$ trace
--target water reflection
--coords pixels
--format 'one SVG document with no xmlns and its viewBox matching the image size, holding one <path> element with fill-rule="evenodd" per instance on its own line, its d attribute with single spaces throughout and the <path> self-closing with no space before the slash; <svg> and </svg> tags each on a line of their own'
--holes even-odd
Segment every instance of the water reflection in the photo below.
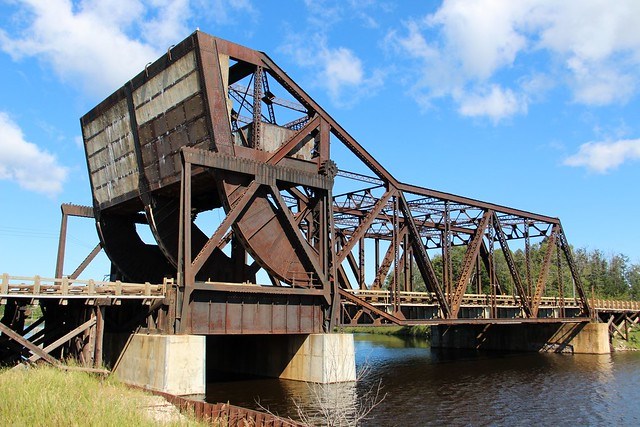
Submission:
<svg viewBox="0 0 640 427">
<path fill-rule="evenodd" d="M 326 420 L 332 420 L 333 425 L 352 425 L 359 416 L 359 397 L 356 383 L 342 383 L 338 384 L 306 384 L 306 388 L 305 392 L 297 394 L 292 394 L 292 400 L 296 409 L 295 418 L 299 419 L 308 424 L 315 425 L 324 425 Z M 299 387 L 294 387 L 299 391 Z"/>
<path fill-rule="evenodd" d="M 640 353 L 619 353 L 611 355 L 516 354 L 482 353 L 471 351 L 438 351 L 430 349 L 424 340 L 378 335 L 356 335 L 355 340 L 358 367 L 370 366 L 370 375 L 357 384 L 314 386 L 299 382 L 269 379 L 246 379 L 242 381 L 209 384 L 207 401 L 229 401 L 234 404 L 255 408 L 260 404 L 279 414 L 296 417 L 295 401 L 308 414 L 321 417 L 323 408 L 334 408 L 337 413 L 353 416 L 363 396 L 381 381 L 386 398 L 371 412 L 371 418 L 362 424 L 374 426 L 435 425 L 556 425 L 562 423 L 594 425 L 640 424 L 637 386 L 640 382 Z"/>
<path fill-rule="evenodd" d="M 236 405 L 257 409 L 266 410 L 278 415 L 304 421 L 312 425 L 325 425 L 325 420 L 332 419 L 335 425 L 351 425 L 366 411 L 368 412 L 369 391 L 376 393 L 378 384 L 374 384 L 375 389 L 362 391 L 359 383 L 316 384 L 285 380 L 256 378 L 245 378 L 240 380 L 236 379 L 232 381 L 208 383 L 206 400 L 210 402 L 229 402 Z"/>
<path fill-rule="evenodd" d="M 429 348 L 429 343 L 425 337 L 405 337 L 392 335 L 378 334 L 380 335 L 368 334 L 354 334 L 354 342 L 362 342 L 366 343 L 365 346 L 391 348 Z"/>
</svg>

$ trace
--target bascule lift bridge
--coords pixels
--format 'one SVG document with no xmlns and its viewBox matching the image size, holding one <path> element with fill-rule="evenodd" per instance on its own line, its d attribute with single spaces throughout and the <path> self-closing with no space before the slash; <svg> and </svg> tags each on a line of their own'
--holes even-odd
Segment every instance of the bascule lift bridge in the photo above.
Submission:
<svg viewBox="0 0 640 427">
<path fill-rule="evenodd" d="M 2 276 L 0 296 L 5 306 L 0 353 L 5 362 L 43 359 L 56 364 L 61 357 L 74 356 L 86 366 L 107 366 L 128 382 L 178 394 L 203 393 L 207 371 L 217 369 L 320 382 L 347 381 L 356 378 L 352 335 L 331 333 L 342 324 L 433 325 L 433 346 L 608 353 L 610 330 L 624 336 L 630 323 L 638 322 L 639 305 L 629 302 L 608 302 L 589 299 L 581 281 L 560 219 L 399 182 L 266 54 L 196 31 L 82 117 L 81 124 L 94 206 L 63 205 L 58 261 L 54 278 Z M 64 265 L 68 217 L 95 219 L 100 243 L 70 275 Z M 78 281 L 81 272 L 101 250 L 112 263 L 109 281 Z M 44 316 L 33 325 L 24 325 L 25 306 L 38 302 Z M 508 280 L 498 280 L 495 265 L 499 254 L 510 271 Z M 336 149 L 349 153 L 354 163 L 337 165 L 331 158 Z M 148 227 L 156 243 L 144 243 L 137 231 L 140 226 Z M 464 249 L 461 266 L 453 268 L 452 251 Z M 514 259 L 514 248 L 524 248 L 524 266 Z M 540 242 L 542 259 L 532 258 L 530 247 Z M 418 293 L 417 281 L 427 287 Z"/>
</svg>

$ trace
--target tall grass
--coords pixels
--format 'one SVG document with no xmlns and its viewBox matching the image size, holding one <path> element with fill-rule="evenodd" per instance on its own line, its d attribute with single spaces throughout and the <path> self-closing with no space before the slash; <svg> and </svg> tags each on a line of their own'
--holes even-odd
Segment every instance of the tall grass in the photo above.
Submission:
<svg viewBox="0 0 640 427">
<path fill-rule="evenodd" d="M 159 425 L 148 415 L 147 408 L 152 401 L 152 396 L 138 390 L 131 389 L 113 379 L 100 379 L 85 372 L 68 372 L 44 365 L 36 368 L 26 369 L 0 369 L 0 419 L 3 425 L 36 426 L 149 426 Z M 202 425 L 190 419 L 183 418 L 180 422 L 170 422 L 164 425 Z"/>
</svg>

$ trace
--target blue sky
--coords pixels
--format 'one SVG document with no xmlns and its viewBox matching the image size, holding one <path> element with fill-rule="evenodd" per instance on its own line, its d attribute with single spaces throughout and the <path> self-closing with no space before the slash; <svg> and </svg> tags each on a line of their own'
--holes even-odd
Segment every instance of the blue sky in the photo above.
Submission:
<svg viewBox="0 0 640 427">
<path fill-rule="evenodd" d="M 92 204 L 79 123 L 81 116 L 164 52 L 196 29 L 266 52 L 399 180 L 561 218 L 568 240 L 575 246 L 628 255 L 632 262 L 640 262 L 639 231 L 630 223 L 640 210 L 640 97 L 640 32 L 637 27 L 640 1 L 462 0 L 438 2 L 337 1 L 165 0 L 0 0 L 0 273 L 53 276 L 62 202 Z M 91 221 L 76 219 L 70 222 L 66 275 L 70 273 L 98 241 Z M 109 271 L 104 258 L 86 273 L 98 279 Z M 340 168 L 349 170 L 350 164 L 337 161 Z"/>
</svg>

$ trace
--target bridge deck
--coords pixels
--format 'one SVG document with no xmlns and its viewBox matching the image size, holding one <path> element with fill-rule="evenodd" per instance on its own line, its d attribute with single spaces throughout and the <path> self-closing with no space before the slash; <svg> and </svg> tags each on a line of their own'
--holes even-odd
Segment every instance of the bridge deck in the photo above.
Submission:
<svg viewBox="0 0 640 427">
<path fill-rule="evenodd" d="M 620 300 L 589 299 L 590 306 L 599 311 L 640 312 L 640 301 Z M 391 305 L 391 292 L 388 290 L 346 290 L 351 294 L 361 299 L 374 305 Z M 399 297 L 401 305 L 437 305 L 436 294 L 428 292 L 409 292 L 399 291 Z M 542 297 L 540 307 L 555 308 L 562 305 L 566 308 L 578 308 L 580 304 L 579 299 L 566 297 L 561 300 L 559 297 Z M 479 307 L 491 305 L 492 296 L 484 294 L 464 294 L 462 301 L 461 306 L 472 307 Z M 521 305 L 519 296 L 514 295 L 495 295 L 495 306 L 502 307 L 517 308 Z"/>
<path fill-rule="evenodd" d="M 169 279 L 162 284 L 116 282 L 60 278 L 45 278 L 38 276 L 14 276 L 4 273 L 0 285 L 0 299 L 13 298 L 27 298 L 36 299 L 47 298 L 70 299 L 77 298 L 94 299 L 98 298 L 121 299 L 162 299 L 166 297 L 167 286 L 173 282 Z M 589 299 L 590 306 L 599 311 L 622 312 L 640 312 L 640 301 L 593 299 Z M 374 305 L 391 305 L 391 292 L 387 290 L 347 290 L 348 293 Z M 437 305 L 436 294 L 429 292 L 408 292 L 400 291 L 399 296 L 402 305 Z M 579 307 L 580 301 L 576 298 L 565 298 L 561 301 L 559 297 L 542 297 L 540 307 L 554 308 L 562 305 L 567 308 Z M 461 306 L 474 307 L 480 307 L 492 304 L 492 296 L 484 294 L 464 294 Z M 511 295 L 496 295 L 494 304 L 499 307 L 516 308 L 520 306 L 519 296 Z M 251 285 L 251 289 L 255 291 L 261 290 L 268 291 L 269 287 L 257 285 Z M 230 285 L 235 288 L 239 285 Z M 214 285 L 211 290 L 216 290 Z"/>
</svg>

